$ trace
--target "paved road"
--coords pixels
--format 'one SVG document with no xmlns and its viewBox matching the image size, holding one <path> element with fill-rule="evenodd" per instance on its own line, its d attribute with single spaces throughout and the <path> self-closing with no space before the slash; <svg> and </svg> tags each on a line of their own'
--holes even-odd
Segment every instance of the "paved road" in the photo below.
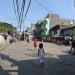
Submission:
<svg viewBox="0 0 75 75">
<path fill-rule="evenodd" d="M 44 46 L 46 54 L 45 66 L 44 67 L 40 67 L 38 64 L 37 52 L 38 51 L 34 50 L 33 45 L 31 42 L 29 45 L 25 42 L 16 42 L 18 43 L 14 43 L 9 45 L 1 50 L 0 51 L 0 75 L 75 75 L 75 56 L 72 55 L 67 52 L 70 50 L 70 47 L 67 46 L 67 47 L 54 44 L 50 43 L 44 43 Z"/>
</svg>

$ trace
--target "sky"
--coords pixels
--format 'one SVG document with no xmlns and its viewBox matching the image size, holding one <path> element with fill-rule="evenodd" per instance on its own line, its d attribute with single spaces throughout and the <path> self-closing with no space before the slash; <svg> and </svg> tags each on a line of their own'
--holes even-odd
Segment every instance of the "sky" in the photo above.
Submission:
<svg viewBox="0 0 75 75">
<path fill-rule="evenodd" d="M 75 13 L 74 0 L 32 0 L 28 13 L 26 18 L 24 22 L 24 25 L 22 26 L 23 28 L 26 27 L 24 28 L 29 27 L 31 26 L 31 23 L 35 23 L 42 19 L 50 12 L 52 12 L 59 15 L 61 17 L 68 19 L 75 19 Z M 13 0 L 0 0 L 0 21 L 5 22 L 11 23 L 12 24 L 17 27 L 18 23 L 17 25 L 17 20 L 15 16 L 13 5 Z M 35 2 L 37 1 L 43 6 L 41 6 L 37 3 Z M 28 0 L 26 0 L 26 4 L 28 5 Z M 27 5 L 25 8 L 25 12 L 27 7 Z M 19 0 L 21 1 L 23 0 Z"/>
</svg>

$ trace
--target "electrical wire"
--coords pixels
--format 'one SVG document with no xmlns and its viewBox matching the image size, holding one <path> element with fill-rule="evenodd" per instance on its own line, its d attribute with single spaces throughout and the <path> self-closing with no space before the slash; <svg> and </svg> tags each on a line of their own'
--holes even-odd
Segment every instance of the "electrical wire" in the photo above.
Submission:
<svg viewBox="0 0 75 75">
<path fill-rule="evenodd" d="M 26 18 L 31 3 L 31 0 L 29 1 L 28 6 L 24 17 L 23 20 L 21 20 L 21 25 L 22 25 L 22 22 L 24 24 L 25 18 Z M 20 26 L 21 27 L 21 26 Z M 21 29 L 21 28 L 20 28 Z"/>
<path fill-rule="evenodd" d="M 17 20 L 17 14 L 15 6 L 15 4 L 14 0 L 13 1 L 13 5 L 15 13 L 16 18 Z"/>
<path fill-rule="evenodd" d="M 19 10 L 20 8 L 19 9 L 20 5 L 19 7 L 19 2 L 20 1 L 16 0 L 16 5 L 18 17 L 18 24 L 20 27 L 20 32 L 21 30 L 21 21 L 23 18 L 24 8 L 25 4 L 25 0 L 22 1 L 21 11 Z"/>
<path fill-rule="evenodd" d="M 51 12 L 49 9 L 36 0 L 33 1 L 41 7 L 45 9 L 46 11 Z"/>
<path fill-rule="evenodd" d="M 21 32 L 22 22 L 23 24 L 29 10 L 30 4 L 31 4 L 31 0 L 29 1 L 26 12 L 25 13 L 24 15 L 24 10 L 26 2 L 26 0 L 22 0 L 21 9 L 20 11 L 20 9 L 19 0 L 13 0 L 13 4 L 16 17 L 18 21 L 18 25 L 20 28 L 20 30 Z"/>
<path fill-rule="evenodd" d="M 23 0 L 22 3 L 22 5 L 19 17 L 20 17 L 19 20 L 20 21 L 24 12 L 25 1 L 27 0 Z"/>
<path fill-rule="evenodd" d="M 20 20 L 21 24 L 20 22 L 21 26 L 22 24 L 24 13 L 25 4 L 26 0 L 23 0 L 23 2 L 21 10 L 20 17 L 21 17 Z"/>
<path fill-rule="evenodd" d="M 17 10 L 18 16 L 19 14 L 19 4 L 18 0 L 16 0 L 16 4 Z"/>
<path fill-rule="evenodd" d="M 23 22 L 24 21 L 27 15 L 29 8 L 31 4 L 31 0 L 30 0 L 28 5 L 27 10 L 25 14 L 24 18 Z"/>
</svg>

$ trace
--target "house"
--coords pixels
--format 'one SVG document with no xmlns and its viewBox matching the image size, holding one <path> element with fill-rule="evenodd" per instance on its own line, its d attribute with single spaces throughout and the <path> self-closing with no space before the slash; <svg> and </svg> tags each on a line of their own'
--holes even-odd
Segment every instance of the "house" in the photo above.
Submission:
<svg viewBox="0 0 75 75">
<path fill-rule="evenodd" d="M 58 15 L 54 13 L 48 13 L 48 15 L 43 19 L 38 22 L 37 22 L 35 26 L 37 26 L 34 28 L 38 30 L 38 34 L 37 34 L 39 38 L 40 38 L 46 41 L 51 41 L 53 37 L 53 40 L 58 40 L 56 39 L 62 38 L 63 33 L 63 29 L 70 28 L 74 26 L 75 22 L 74 20 L 70 19 L 66 19 L 62 18 Z"/>
</svg>

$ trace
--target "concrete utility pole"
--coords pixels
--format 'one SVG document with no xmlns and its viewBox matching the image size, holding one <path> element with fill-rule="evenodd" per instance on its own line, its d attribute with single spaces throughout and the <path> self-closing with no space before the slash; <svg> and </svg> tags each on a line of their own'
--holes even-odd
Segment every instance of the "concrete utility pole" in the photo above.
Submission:
<svg viewBox="0 0 75 75">
<path fill-rule="evenodd" d="M 25 29 L 24 31 L 24 42 L 25 40 Z"/>
<path fill-rule="evenodd" d="M 75 6 L 75 0 L 74 1 L 74 8 Z"/>
</svg>

